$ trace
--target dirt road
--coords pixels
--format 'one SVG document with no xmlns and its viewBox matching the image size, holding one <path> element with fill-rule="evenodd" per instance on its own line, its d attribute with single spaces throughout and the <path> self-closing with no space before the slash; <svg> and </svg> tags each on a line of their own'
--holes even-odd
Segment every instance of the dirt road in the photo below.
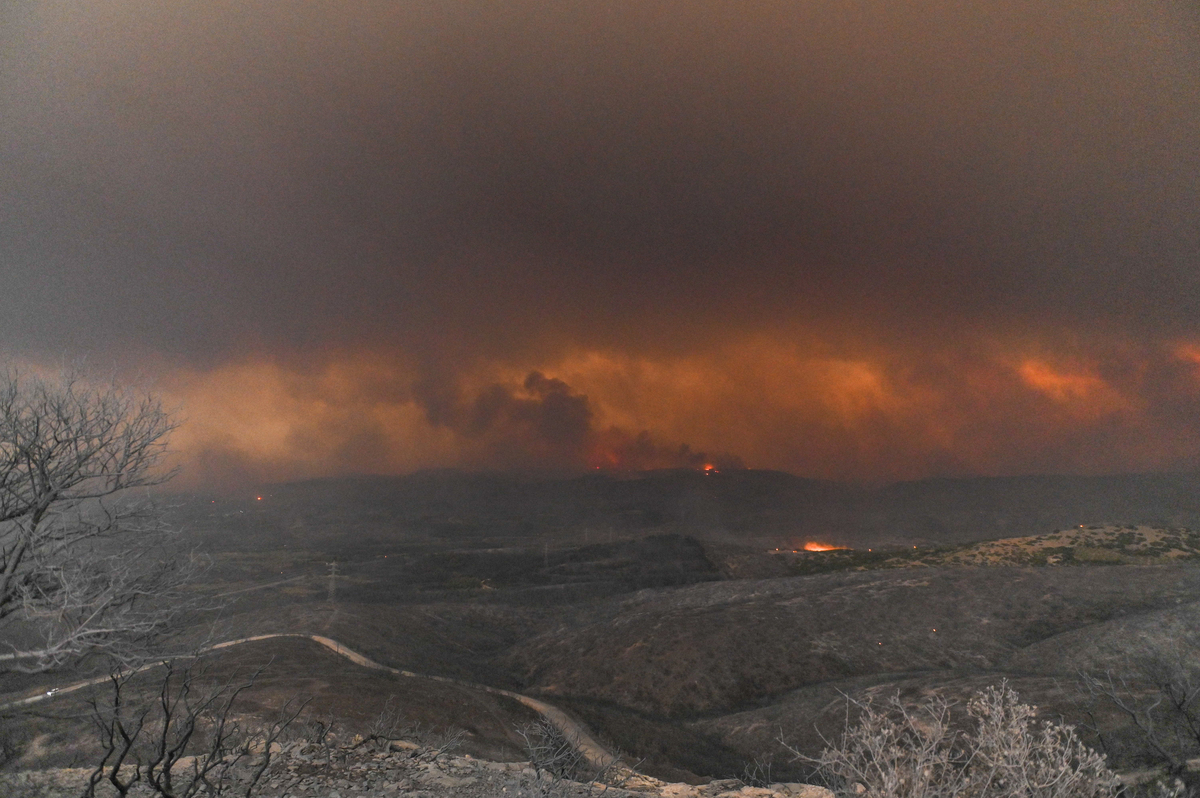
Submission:
<svg viewBox="0 0 1200 798">
<path fill-rule="evenodd" d="M 540 700 L 511 691 L 446 677 L 427 675 L 390 667 L 377 662 L 328 637 L 295 633 L 279 633 L 254 636 L 227 641 L 207 647 L 201 653 L 223 649 L 250 642 L 281 638 L 297 638 L 308 639 L 362 667 L 388 672 L 401 677 L 428 679 L 508 697 L 521 703 L 537 712 L 562 732 L 566 739 L 572 741 L 592 767 L 599 769 L 608 767 L 618 758 L 593 738 L 584 727 L 560 709 Z M 54 689 L 40 690 L 26 697 L 0 706 L 0 711 L 32 705 L 106 681 L 111 677 L 105 675 Z M 158 667 L 149 664 L 144 668 Z"/>
</svg>

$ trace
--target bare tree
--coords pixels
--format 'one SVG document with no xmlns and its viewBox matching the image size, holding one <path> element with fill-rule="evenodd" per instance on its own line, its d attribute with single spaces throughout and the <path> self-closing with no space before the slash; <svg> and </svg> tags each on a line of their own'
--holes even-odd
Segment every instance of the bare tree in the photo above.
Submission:
<svg viewBox="0 0 1200 798">
<path fill-rule="evenodd" d="M 1198 644 L 1196 635 L 1188 635 L 1186 640 L 1175 639 L 1167 643 L 1154 643 L 1144 640 L 1132 646 L 1121 667 L 1098 673 L 1080 672 L 1080 683 L 1086 700 L 1091 729 L 1106 748 L 1120 749 L 1117 731 L 1100 722 L 1095 711 L 1097 703 L 1115 710 L 1126 722 L 1141 756 L 1157 761 L 1172 775 L 1181 775 L 1189 769 L 1189 761 L 1200 755 L 1200 664 L 1196 659 Z"/>
<path fill-rule="evenodd" d="M 190 798 L 197 795 L 222 795 L 230 792 L 251 796 L 268 770 L 277 741 L 305 707 L 308 701 L 288 701 L 273 723 L 246 725 L 235 717 L 234 707 L 240 695 L 255 684 L 261 669 L 238 683 L 234 677 L 208 685 L 204 665 L 194 662 L 184 665 L 172 659 L 164 663 L 156 695 L 148 700 L 140 698 L 132 683 L 138 674 L 114 669 L 110 675 L 108 700 L 92 699 L 93 720 L 104 754 L 90 776 L 83 796 L 94 798 L 98 786 L 107 781 L 119 795 L 126 796 L 138 783 L 161 798 Z"/>
<path fill-rule="evenodd" d="M 41 672 L 99 651 L 130 665 L 146 651 L 148 644 L 169 628 L 180 606 L 178 589 L 189 571 L 189 559 L 172 556 L 169 533 L 144 490 L 167 481 L 174 473 L 161 468 L 168 438 L 176 424 L 157 397 L 124 389 L 115 383 L 95 384 L 71 370 L 52 380 L 4 369 L 0 379 L 0 671 Z"/>
</svg>

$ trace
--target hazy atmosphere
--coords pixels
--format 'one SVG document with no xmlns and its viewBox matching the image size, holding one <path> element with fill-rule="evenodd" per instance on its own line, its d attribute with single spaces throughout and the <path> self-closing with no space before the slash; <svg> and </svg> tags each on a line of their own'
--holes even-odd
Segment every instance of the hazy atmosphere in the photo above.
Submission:
<svg viewBox="0 0 1200 798">
<path fill-rule="evenodd" d="M 1187 0 L 0 0 L 0 795 L 27 798 L 165 798 L 187 795 L 498 798 L 1200 798 L 1200 2 Z"/>
<path fill-rule="evenodd" d="M 89 368 L 147 380 L 178 409 L 183 486 L 437 467 L 599 469 L 740 464 L 818 477 L 883 480 L 937 476 L 1118 472 L 1200 468 L 1200 10 L 1189 2 L 532 2 L 5 2 L 0 21 L 0 356 L 34 369 L 86 358 Z"/>
</svg>

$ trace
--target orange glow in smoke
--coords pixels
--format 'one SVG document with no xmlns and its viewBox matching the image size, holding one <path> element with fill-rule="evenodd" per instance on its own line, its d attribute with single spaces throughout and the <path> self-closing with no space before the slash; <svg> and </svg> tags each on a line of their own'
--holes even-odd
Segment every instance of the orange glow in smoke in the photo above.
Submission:
<svg viewBox="0 0 1200 798">
<path fill-rule="evenodd" d="M 804 544 L 803 549 L 806 551 L 820 552 L 825 551 L 841 550 L 845 548 L 810 541 Z"/>
<path fill-rule="evenodd" d="M 734 335 L 719 348 L 688 355 L 650 357 L 613 350 L 578 350 L 554 359 L 480 365 L 456 377 L 464 419 L 487 386 L 501 385 L 517 403 L 541 401 L 520 387 L 533 368 L 568 384 L 573 402 L 585 404 L 581 432 L 567 441 L 545 440 L 540 426 L 519 415 L 485 435 L 468 426 L 432 422 L 429 410 L 411 390 L 421 374 L 399 352 L 347 351 L 313 363 L 251 359 L 206 370 L 178 370 L 163 380 L 167 403 L 186 409 L 187 422 L 171 440 L 183 469 L 180 486 L 243 485 L 247 474 L 258 484 L 348 473 L 401 474 L 427 468 L 504 468 L 509 454 L 518 465 L 551 460 L 601 471 L 688 467 L 708 475 L 723 474 L 721 452 L 740 456 L 745 465 L 828 479 L 916 479 L 942 468 L 961 475 L 1026 473 L 1030 451 L 1038 468 L 1084 473 L 1170 469 L 1200 451 L 1200 441 L 1181 414 L 1151 414 L 1156 397 L 1143 395 L 1143 371 L 1133 366 L 1100 370 L 1104 358 L 1038 349 L 1036 356 L 1003 342 L 983 354 L 931 353 L 929 371 L 909 368 L 913 352 L 824 347 L 820 341 Z M 1184 387 L 1200 386 L 1200 340 L 1169 344 L 1164 355 L 1185 380 Z M 788 541 L 797 550 L 805 541 Z"/>
<path fill-rule="evenodd" d="M 1190 362 L 1197 366 L 1200 366 L 1200 345 L 1194 344 L 1179 344 L 1174 349 L 1174 354 L 1178 359 Z"/>
<path fill-rule="evenodd" d="M 1084 372 L 1072 372 L 1057 370 L 1051 366 L 1038 360 L 1028 359 L 1017 369 L 1021 379 L 1026 385 L 1059 403 L 1082 402 L 1097 405 L 1100 411 L 1116 409 L 1125 404 L 1119 394 L 1100 377 Z"/>
</svg>

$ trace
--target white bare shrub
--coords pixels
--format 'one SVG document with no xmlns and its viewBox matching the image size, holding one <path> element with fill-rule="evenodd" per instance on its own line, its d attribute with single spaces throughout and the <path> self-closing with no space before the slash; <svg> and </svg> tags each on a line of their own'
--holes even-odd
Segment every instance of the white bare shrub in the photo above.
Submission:
<svg viewBox="0 0 1200 798">
<path fill-rule="evenodd" d="M 1016 692 L 1005 684 L 986 688 L 969 702 L 968 710 L 975 723 L 974 735 L 968 738 L 972 746 L 971 760 L 967 769 L 974 795 L 1027 796 L 1031 798 L 1100 798 L 1117 794 L 1121 786 L 1115 774 L 1107 768 L 1105 756 L 1089 748 L 1077 736 L 1072 726 L 1045 721 L 1035 722 L 1036 709 L 1020 702 Z"/>
<path fill-rule="evenodd" d="M 938 696 L 915 708 L 905 705 L 897 694 L 883 703 L 855 702 L 861 711 L 857 723 L 846 728 L 840 741 L 827 745 L 818 758 L 807 757 L 784 743 L 797 759 L 809 762 L 839 794 L 873 798 L 1104 798 L 1119 794 L 1121 786 L 1115 774 L 1106 767 L 1104 756 L 1088 748 L 1078 739 L 1072 727 L 1048 722 L 1035 722 L 1035 709 L 1021 703 L 1015 692 L 1005 683 L 982 690 L 967 704 L 967 731 L 957 731 L 952 725 L 951 704 Z"/>
<path fill-rule="evenodd" d="M 51 379 L 0 369 L 0 642 L 0 671 L 41 672 L 72 662 L 89 653 L 102 653 L 132 665 L 154 640 L 170 628 L 182 604 L 179 589 L 191 567 L 187 558 L 177 558 L 169 551 L 170 535 L 145 491 L 172 476 L 160 466 L 174 422 L 157 397 L 128 390 L 114 383 L 93 384 L 74 371 Z"/>
</svg>

